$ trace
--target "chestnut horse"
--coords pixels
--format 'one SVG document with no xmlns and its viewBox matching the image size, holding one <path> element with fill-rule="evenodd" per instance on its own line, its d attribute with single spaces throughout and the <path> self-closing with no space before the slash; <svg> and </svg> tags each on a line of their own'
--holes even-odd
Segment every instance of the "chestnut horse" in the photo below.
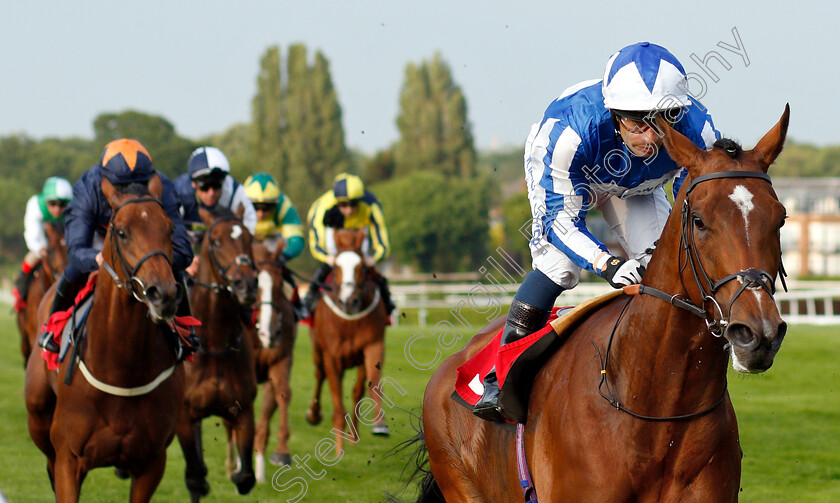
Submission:
<svg viewBox="0 0 840 503">
<path fill-rule="evenodd" d="M 254 434 L 254 418 L 253 403 L 256 397 L 255 350 L 240 315 L 243 311 L 242 306 L 250 306 L 256 301 L 257 280 L 251 245 L 253 239 L 241 220 L 241 215 L 235 215 L 226 209 L 208 210 L 201 208 L 199 213 L 207 228 L 203 238 L 197 275 L 190 290 L 190 299 L 194 316 L 203 323 L 196 331 L 202 345 L 191 362 L 186 362 L 186 392 L 183 412 L 178 422 L 177 432 L 186 462 L 185 481 L 194 503 L 210 491 L 206 479 L 207 469 L 203 458 L 201 420 L 212 415 L 223 417 L 229 436 L 234 430 L 241 468 L 230 476 L 240 494 L 247 494 L 256 482 L 252 462 Z"/>
<path fill-rule="evenodd" d="M 283 250 L 283 246 L 278 246 L 274 252 L 270 251 L 264 243 L 255 242 L 253 246 L 254 255 L 259 273 L 258 277 L 259 291 L 258 331 L 261 349 L 258 355 L 257 367 L 258 380 L 266 379 L 263 388 L 260 415 L 256 428 L 255 445 L 255 466 L 257 482 L 265 482 L 265 455 L 272 416 L 279 406 L 280 415 L 277 433 L 277 446 L 268 460 L 275 466 L 290 465 L 291 459 L 288 444 L 290 433 L 288 419 L 288 410 L 292 393 L 290 385 L 293 348 L 296 336 L 297 326 L 293 308 L 284 291 L 283 266 L 280 260 Z"/>
<path fill-rule="evenodd" d="M 57 279 L 67 265 L 67 250 L 64 238 L 64 227 L 61 223 L 47 222 L 45 226 L 45 232 L 47 239 L 46 255 L 33 272 L 35 276 L 28 291 L 26 300 L 26 307 L 16 314 L 17 322 L 21 337 L 21 350 L 23 355 L 25 367 L 32 348 L 35 344 L 35 340 L 39 332 L 38 317 L 38 307 L 48 289 Z"/>
<path fill-rule="evenodd" d="M 174 336 L 164 323 L 172 320 L 183 292 L 171 269 L 173 249 L 170 237 L 173 225 L 159 201 L 162 191 L 161 179 L 156 174 L 146 187 L 132 184 L 122 195 L 103 177 L 101 187 L 113 211 L 105 238 L 102 263 L 86 325 L 87 337 L 77 350 L 78 358 L 68 355 L 59 366 L 58 373 L 48 370 L 37 346 L 30 354 L 26 374 L 26 399 L 29 432 L 35 443 L 48 458 L 48 472 L 58 502 L 76 502 L 88 470 L 103 466 L 115 466 L 131 476 L 130 502 L 148 502 L 164 474 L 167 447 L 174 437 L 176 421 L 184 391 L 183 367 L 177 363 L 172 341 Z M 44 324 L 49 314 L 53 286 L 39 308 L 39 321 Z M 78 365 L 78 371 L 68 385 L 65 378 L 70 365 Z"/>
<path fill-rule="evenodd" d="M 737 501 L 740 486 L 741 454 L 735 413 L 727 392 L 727 367 L 730 356 L 736 372 L 759 373 L 769 368 L 787 330 L 773 299 L 775 278 L 781 267 L 780 229 L 786 211 L 775 195 L 766 172 L 783 147 L 790 112 L 787 107 L 779 122 L 748 152 L 730 140 L 719 140 L 713 149 L 705 152 L 661 120 L 668 155 L 689 171 L 640 287 L 624 289 L 632 295 L 619 295 L 572 329 L 563 345 L 553 353 L 534 379 L 524 431 L 524 450 L 539 502 L 577 501 L 624 502 Z M 518 473 L 514 433 L 481 419 L 451 399 L 457 368 L 487 343 L 505 322 L 501 318 L 488 325 L 459 352 L 444 361 L 428 383 L 423 406 L 423 426 L 431 471 L 425 480 L 420 501 L 481 502 L 524 501 Z"/>
<path fill-rule="evenodd" d="M 342 400 L 342 379 L 345 370 L 358 365 L 357 377 L 352 394 L 354 410 L 364 394 L 366 382 L 373 388 L 378 388 L 384 356 L 384 336 L 387 319 L 386 309 L 381 299 L 378 287 L 370 277 L 371 272 L 365 264 L 361 249 L 366 235 L 364 230 L 339 229 L 334 232 L 337 251 L 335 266 L 327 282 L 328 289 L 316 306 L 311 334 L 316 380 L 314 397 L 306 414 L 309 424 L 319 424 L 322 418 L 320 410 L 320 393 L 324 377 L 328 380 L 333 406 L 333 427 L 335 432 L 343 432 L 345 428 L 345 410 Z M 370 393 L 375 403 L 374 417 L 379 418 L 371 431 L 377 435 L 390 435 L 378 393 Z M 336 433 L 337 452 L 342 450 L 344 437 Z M 352 424 L 355 433 L 358 417 L 353 413 Z"/>
</svg>

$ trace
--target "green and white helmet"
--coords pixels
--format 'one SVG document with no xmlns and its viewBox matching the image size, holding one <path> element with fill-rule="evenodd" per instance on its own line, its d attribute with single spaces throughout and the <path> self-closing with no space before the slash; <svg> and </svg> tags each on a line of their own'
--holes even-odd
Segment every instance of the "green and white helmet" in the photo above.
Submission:
<svg viewBox="0 0 840 503">
<path fill-rule="evenodd" d="M 60 177 L 49 177 L 44 184 L 41 195 L 45 201 L 55 201 L 57 200 L 70 202 L 73 196 L 73 192 L 71 184 L 65 179 Z"/>
</svg>

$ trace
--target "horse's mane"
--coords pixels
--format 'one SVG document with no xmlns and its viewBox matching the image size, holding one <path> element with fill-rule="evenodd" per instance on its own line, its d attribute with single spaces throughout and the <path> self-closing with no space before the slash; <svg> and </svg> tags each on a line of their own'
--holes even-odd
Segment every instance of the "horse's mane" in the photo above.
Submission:
<svg viewBox="0 0 840 503">
<path fill-rule="evenodd" d="M 223 217 L 236 216 L 231 209 L 222 205 L 218 204 L 211 208 L 202 205 L 202 207 L 208 211 L 214 216 L 218 218 Z"/>
<path fill-rule="evenodd" d="M 713 145 L 714 148 L 718 148 L 723 150 L 727 155 L 733 159 L 735 159 L 739 156 L 742 151 L 742 146 L 733 140 L 728 138 L 721 138 L 716 141 Z"/>
<path fill-rule="evenodd" d="M 114 184 L 114 188 L 121 194 L 130 194 L 138 196 L 146 196 L 150 195 L 147 185 L 141 183 L 133 182 L 132 183 Z"/>
</svg>

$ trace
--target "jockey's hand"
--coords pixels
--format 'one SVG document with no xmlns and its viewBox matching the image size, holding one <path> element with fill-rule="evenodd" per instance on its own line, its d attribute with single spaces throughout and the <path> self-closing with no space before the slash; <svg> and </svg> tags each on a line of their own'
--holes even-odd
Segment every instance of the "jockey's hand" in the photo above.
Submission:
<svg viewBox="0 0 840 503">
<path fill-rule="evenodd" d="M 369 268 L 375 267 L 377 263 L 376 259 L 373 257 L 365 257 L 364 259 L 365 265 Z"/>
<path fill-rule="evenodd" d="M 194 256 L 192 261 L 190 265 L 185 269 L 185 272 L 191 276 L 196 278 L 199 262 L 199 258 L 198 256 Z"/>
<path fill-rule="evenodd" d="M 97 264 L 97 266 L 101 266 L 104 260 L 102 254 L 102 252 L 98 252 L 95 257 L 95 260 Z"/>
<path fill-rule="evenodd" d="M 606 261 L 606 265 L 602 273 L 603 278 L 607 280 L 612 287 L 619 288 L 640 283 L 645 272 L 645 267 L 638 261 L 634 259 L 626 259 L 619 257 L 612 256 Z"/>
<path fill-rule="evenodd" d="M 331 267 L 335 267 L 336 256 L 334 255 L 328 255 L 326 258 L 326 263 Z"/>
</svg>

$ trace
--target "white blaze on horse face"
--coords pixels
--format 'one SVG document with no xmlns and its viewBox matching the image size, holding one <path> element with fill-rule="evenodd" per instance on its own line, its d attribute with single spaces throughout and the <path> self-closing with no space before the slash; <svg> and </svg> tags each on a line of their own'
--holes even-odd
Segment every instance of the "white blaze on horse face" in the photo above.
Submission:
<svg viewBox="0 0 840 503">
<path fill-rule="evenodd" d="M 264 348 L 268 348 L 270 344 L 270 326 L 272 311 L 273 280 L 271 274 L 267 271 L 260 271 L 258 275 L 258 282 L 260 293 L 259 328 L 258 330 L 259 336 Z"/>
<path fill-rule="evenodd" d="M 753 196 L 749 190 L 742 185 L 738 185 L 729 196 L 729 199 L 733 201 L 741 212 L 745 222 L 745 232 L 748 245 L 750 240 L 749 235 L 749 212 L 754 209 L 754 205 L 752 202 Z"/>
<path fill-rule="evenodd" d="M 237 225 L 232 226 L 230 237 L 234 240 L 238 239 L 242 234 L 242 230 L 241 226 Z"/>
<path fill-rule="evenodd" d="M 141 218 L 146 219 L 148 218 L 148 214 L 145 210 L 141 212 Z"/>
<path fill-rule="evenodd" d="M 355 269 L 360 263 L 362 259 L 360 255 L 354 252 L 346 251 L 339 254 L 336 258 L 335 265 L 341 269 L 342 275 L 342 282 L 340 287 L 339 298 L 341 302 L 346 303 L 355 290 L 355 284 L 354 280 L 355 274 Z"/>
</svg>

